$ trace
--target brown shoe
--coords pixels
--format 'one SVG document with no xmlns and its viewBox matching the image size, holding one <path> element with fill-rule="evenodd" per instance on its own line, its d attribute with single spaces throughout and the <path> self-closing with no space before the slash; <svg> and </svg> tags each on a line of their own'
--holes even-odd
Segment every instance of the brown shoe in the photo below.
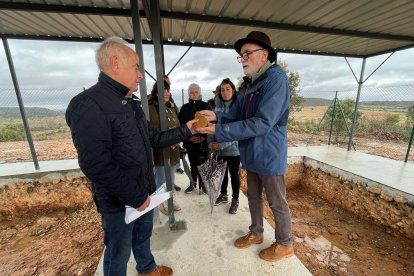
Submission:
<svg viewBox="0 0 414 276">
<path fill-rule="evenodd" d="M 254 244 L 261 244 L 263 241 L 263 236 L 257 236 L 255 235 L 251 232 L 249 232 L 249 233 L 239 238 L 234 242 L 234 246 L 240 249 L 245 248 L 247 248 Z"/>
<path fill-rule="evenodd" d="M 146 274 L 139 274 L 138 272 L 138 276 L 168 276 L 173 275 L 173 271 L 170 267 L 164 266 L 157 266 L 154 271 L 151 272 Z"/>
<path fill-rule="evenodd" d="M 278 261 L 284 258 L 290 257 L 290 256 L 294 255 L 294 251 L 292 245 L 288 247 L 283 246 L 274 242 L 271 246 L 267 248 L 262 250 L 259 254 L 259 257 L 265 261 L 274 262 Z"/>
<path fill-rule="evenodd" d="M 158 210 L 165 215 L 168 216 L 168 207 L 166 202 L 164 202 L 159 205 L 158 206 Z"/>
</svg>

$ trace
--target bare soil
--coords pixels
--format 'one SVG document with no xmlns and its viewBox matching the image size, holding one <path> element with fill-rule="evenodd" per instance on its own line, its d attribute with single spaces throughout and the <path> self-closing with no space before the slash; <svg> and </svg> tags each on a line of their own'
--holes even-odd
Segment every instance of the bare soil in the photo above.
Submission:
<svg viewBox="0 0 414 276">
<path fill-rule="evenodd" d="M 93 275 L 103 250 L 103 239 L 100 218 L 92 201 L 90 192 L 85 181 L 67 179 L 58 183 L 25 183 L 0 189 L 0 275 Z M 357 218 L 350 213 L 334 206 L 300 187 L 289 189 L 287 193 L 293 220 L 293 234 L 295 238 L 295 253 L 312 273 L 318 275 L 414 275 L 414 241 L 390 235 L 382 228 L 371 223 Z M 365 152 L 400 160 L 404 158 L 406 149 L 406 142 L 392 140 L 376 141 L 369 137 L 356 137 L 355 141 Z M 39 160 L 51 160 L 76 158 L 76 152 L 70 139 L 35 142 Z M 30 152 L 25 142 L 0 143 L 0 162 L 15 162 L 30 161 Z M 309 135 L 289 133 L 289 146 L 304 145 Z M 319 135 L 314 137 L 315 144 L 326 144 L 327 135 Z M 264 215 L 274 227 L 274 221 L 267 205 Z M 339 143 L 339 147 L 346 147 L 346 143 Z"/>
<path fill-rule="evenodd" d="M 287 190 L 287 196 L 291 211 L 292 219 L 295 254 L 314 275 L 414 275 L 414 241 L 401 237 L 394 236 L 386 232 L 384 228 L 367 221 L 358 218 L 353 214 L 335 206 L 300 186 Z M 275 223 L 270 209 L 266 203 L 264 211 L 266 219 L 274 227 Z"/>
</svg>

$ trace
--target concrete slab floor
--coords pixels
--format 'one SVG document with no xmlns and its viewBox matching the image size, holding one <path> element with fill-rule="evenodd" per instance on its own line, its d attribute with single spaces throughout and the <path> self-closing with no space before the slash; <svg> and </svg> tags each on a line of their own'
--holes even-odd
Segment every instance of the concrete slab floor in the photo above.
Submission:
<svg viewBox="0 0 414 276">
<path fill-rule="evenodd" d="M 288 152 L 288 156 L 304 156 L 324 163 L 337 168 L 370 180 L 377 182 L 381 184 L 409 194 L 414 196 L 414 164 L 382 157 L 368 154 L 356 151 L 351 151 L 333 146 L 312 146 L 308 147 L 289 147 Z"/>
<path fill-rule="evenodd" d="M 174 271 L 174 275 L 192 275 L 196 276 L 221 275 L 312 275 L 295 255 L 275 263 L 270 263 L 262 260 L 257 256 L 261 250 L 271 245 L 274 240 L 274 230 L 265 219 L 264 224 L 264 243 L 245 249 L 238 249 L 234 247 L 233 243 L 236 238 L 247 233 L 250 222 L 250 217 L 247 199 L 242 192 L 240 196 L 240 205 L 237 214 L 233 215 L 227 213 L 231 203 L 215 206 L 212 215 L 210 211 L 210 207 L 207 195 L 199 195 L 197 190 L 188 195 L 182 192 L 188 184 L 188 178 L 184 175 L 176 174 L 176 183 L 184 189 L 177 193 L 177 201 L 182 208 L 180 212 L 175 212 L 176 221 L 186 221 L 187 230 L 170 231 L 168 225 L 168 217 L 161 214 L 162 224 L 154 227 L 151 247 L 157 264 L 171 266 Z M 135 262 L 131 253 L 131 258 L 128 264 L 128 275 L 136 275 Z M 103 257 L 101 259 L 95 275 L 99 276 L 103 275 L 102 266 Z"/>
<path fill-rule="evenodd" d="M 68 160 L 62 160 L 40 161 L 39 164 L 39 170 L 36 170 L 33 162 L 28 162 L 10 163 L 0 164 L 0 186 L 11 183 L 35 179 L 38 179 L 46 176 L 51 179 L 60 178 L 63 176 L 84 176 L 80 169 L 77 159 L 70 159 Z"/>
</svg>

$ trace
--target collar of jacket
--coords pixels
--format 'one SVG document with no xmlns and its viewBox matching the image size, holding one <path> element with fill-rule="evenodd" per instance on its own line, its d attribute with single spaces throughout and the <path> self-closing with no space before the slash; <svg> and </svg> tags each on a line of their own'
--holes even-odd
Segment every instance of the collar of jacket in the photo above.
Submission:
<svg viewBox="0 0 414 276">
<path fill-rule="evenodd" d="M 265 71 L 272 66 L 272 62 L 271 64 L 269 61 L 266 61 L 266 62 L 255 75 L 254 73 L 251 79 L 252 81 L 250 82 L 254 83 Z"/>
<path fill-rule="evenodd" d="M 274 68 L 279 65 L 275 64 L 271 64 L 268 60 L 265 64 L 259 71 L 255 76 L 254 80 L 252 83 L 251 79 L 246 76 L 243 77 L 244 81 L 239 91 L 239 93 L 243 94 L 244 95 L 251 93 L 249 92 L 254 92 L 260 89 L 260 88 L 267 80 L 268 76 L 269 75 L 265 73 L 271 68 Z"/>
<path fill-rule="evenodd" d="M 98 79 L 98 81 L 104 84 L 110 88 L 111 90 L 115 90 L 116 92 L 121 93 L 124 97 L 129 92 L 129 88 L 123 85 L 111 78 L 103 72 L 100 72 Z"/>
<path fill-rule="evenodd" d="M 189 99 L 189 103 L 192 104 L 197 104 L 201 103 L 201 100 L 197 99 L 198 100 L 193 100 Z"/>
<path fill-rule="evenodd" d="M 154 100 L 151 98 L 148 102 L 149 104 L 153 104 L 154 106 L 158 108 L 159 104 L 160 103 L 156 100 Z M 169 101 L 165 102 L 166 109 L 167 108 L 172 108 L 174 107 L 174 103 L 170 102 L 172 101 Z"/>
<path fill-rule="evenodd" d="M 225 107 L 230 108 L 235 100 L 234 98 L 233 100 L 233 98 L 228 101 L 224 101 L 218 96 L 216 96 L 215 99 L 215 106 L 218 107 L 223 108 Z"/>
</svg>

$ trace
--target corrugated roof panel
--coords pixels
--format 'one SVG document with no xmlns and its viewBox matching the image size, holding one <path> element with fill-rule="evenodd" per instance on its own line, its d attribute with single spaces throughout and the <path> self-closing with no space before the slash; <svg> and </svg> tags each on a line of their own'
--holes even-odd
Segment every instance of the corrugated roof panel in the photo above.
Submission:
<svg viewBox="0 0 414 276">
<path fill-rule="evenodd" d="M 67 16 L 65 14 L 49 13 L 51 14 L 46 14 L 49 16 L 59 23 L 67 29 L 68 29 L 67 34 L 70 34 L 85 37 L 98 37 L 98 33 L 93 30 L 86 24 L 81 23 L 75 24 L 75 23 L 80 21 L 78 17 L 73 15 Z"/>
<path fill-rule="evenodd" d="M 36 24 L 32 24 L 28 21 L 26 17 L 30 14 L 22 12 L 7 11 L 9 12 L 0 12 L 2 16 L 2 20 L 4 20 L 10 23 L 15 23 L 19 30 L 18 34 L 19 33 L 22 34 L 35 33 L 39 33 L 43 34 L 48 32 L 49 31 L 47 28 L 43 28 L 43 26 L 37 26 Z"/>
<path fill-rule="evenodd" d="M 112 18 L 111 16 L 106 16 L 92 15 L 88 17 L 94 22 L 95 26 L 100 28 L 103 32 L 104 37 L 107 37 L 116 34 L 116 30 L 119 30 L 118 26 L 114 26 L 113 24 L 109 24 L 109 20 L 113 19 Z"/>
<path fill-rule="evenodd" d="M 82 32 L 81 32 L 83 36 L 95 37 L 99 37 L 104 36 L 102 28 L 101 30 L 99 26 L 96 26 L 89 16 L 84 15 L 72 14 L 62 14 L 62 17 L 69 22 L 70 26 L 71 24 L 74 29 L 82 30 Z M 74 36 L 78 36 L 80 35 L 79 31 L 77 34 L 73 33 L 70 35 Z"/>
<path fill-rule="evenodd" d="M 358 18 L 356 18 L 351 22 L 345 22 L 346 26 L 351 29 L 355 30 L 359 30 L 370 29 L 374 26 L 380 22 L 384 22 L 388 20 L 388 19 L 392 19 L 396 17 L 403 17 L 404 10 L 402 13 L 401 8 L 402 4 L 401 1 L 391 1 L 384 4 L 382 9 L 373 9 L 367 14 Z M 414 8 L 414 1 L 410 1 L 404 4 L 404 8 L 405 12 L 410 13 L 410 10 Z M 408 14 L 407 18 L 411 18 L 410 14 Z M 387 11 L 384 14 L 384 8 Z M 411 13 L 412 16 L 412 10 Z"/>
<path fill-rule="evenodd" d="M 145 40 L 152 39 L 151 31 L 148 24 L 147 20 L 143 19 L 141 19 L 141 35 L 143 40 Z"/>
<path fill-rule="evenodd" d="M 369 1 L 371 2 L 363 1 L 354 1 L 352 2 L 348 5 L 351 9 L 346 13 L 342 15 L 344 16 L 339 16 L 330 22 L 329 21 L 328 26 L 337 28 L 344 25 L 348 24 L 352 24 L 353 20 L 363 17 L 364 17 L 368 14 L 373 10 L 376 9 L 381 6 L 385 3 L 389 1 L 387 0 L 377 0 L 375 1 Z"/>
<path fill-rule="evenodd" d="M 334 10 L 329 13 L 324 14 L 317 20 L 310 23 L 314 26 L 325 27 L 333 28 L 331 27 L 337 27 L 336 21 L 342 19 L 348 19 L 354 10 L 356 10 L 360 7 L 364 5 L 365 1 L 349 1 L 347 2 L 346 2 L 341 6 Z"/>
<path fill-rule="evenodd" d="M 308 14 L 298 18 L 293 18 L 290 22 L 296 24 L 309 25 L 323 17 L 327 14 L 329 14 L 336 10 L 341 6 L 350 1 L 348 0 L 339 0 L 329 1 L 329 0 L 325 2 L 319 1 L 315 1 L 318 3 L 323 3 L 319 7 Z"/>
<path fill-rule="evenodd" d="M 404 13 L 397 17 L 391 18 L 388 20 L 384 20 L 376 24 L 383 32 L 398 33 L 409 35 L 414 35 L 414 18 L 412 15 L 414 11 L 413 7 L 412 11 L 408 11 Z M 401 26 L 405 26 L 410 27 L 409 31 L 406 33 L 402 33 L 400 28 Z M 407 15 L 404 18 L 403 15 Z"/>
<path fill-rule="evenodd" d="M 252 0 L 163 0 L 160 4 L 163 15 L 168 17 L 168 10 L 176 19 L 162 18 L 163 39 L 166 40 L 203 43 L 223 45 L 231 45 L 252 30 L 262 30 L 270 36 L 274 47 L 279 49 L 344 53 L 348 55 L 368 55 L 414 44 L 414 1 L 404 0 L 379 0 L 375 1 L 347 0 L 320 0 L 316 1 L 286 0 L 280 1 Z M 117 35 L 129 39 L 133 37 L 131 18 L 127 13 L 123 14 L 122 9 L 130 9 L 129 0 L 73 0 L 69 1 L 51 0 L 18 1 L 28 5 L 17 7 L 18 11 L 13 7 L 0 11 L 0 32 L 10 35 L 15 34 L 22 34 L 46 36 L 79 37 L 91 37 L 96 38 Z M 48 4 L 63 8 L 70 9 L 65 12 L 53 11 L 42 12 L 30 10 L 20 11 L 26 7 L 42 9 L 41 5 L 32 6 L 28 3 Z M 141 31 L 143 39 L 151 38 L 151 32 L 146 17 L 141 17 Z M 86 15 L 80 7 L 96 7 L 105 9 L 105 15 L 95 15 L 93 9 L 86 9 L 90 13 Z M 186 11 L 193 17 L 207 15 L 206 22 L 188 20 L 185 16 Z M 122 12 L 118 15 L 107 15 L 111 9 Z M 257 23 L 263 27 L 249 26 L 248 21 L 252 19 L 252 24 Z M 387 35 L 386 39 L 380 38 L 382 34 Z M 142 9 L 142 0 L 138 5 Z M 14 1 L 0 1 L 1 3 Z"/>
</svg>

